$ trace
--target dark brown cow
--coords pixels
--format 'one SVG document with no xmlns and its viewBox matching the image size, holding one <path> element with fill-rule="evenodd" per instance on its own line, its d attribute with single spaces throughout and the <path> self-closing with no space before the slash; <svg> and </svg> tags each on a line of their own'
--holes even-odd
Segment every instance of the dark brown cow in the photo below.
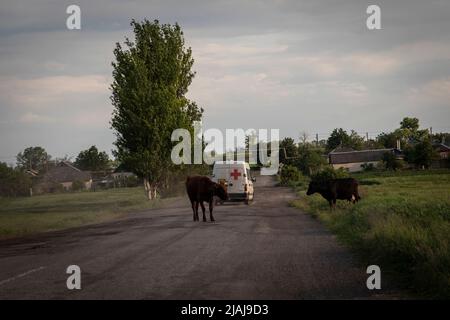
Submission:
<svg viewBox="0 0 450 320">
<path fill-rule="evenodd" d="M 209 203 L 210 220 L 215 222 L 213 215 L 213 202 L 214 196 L 218 196 L 222 200 L 227 200 L 228 196 L 225 188 L 221 185 L 212 181 L 206 176 L 195 176 L 191 177 L 187 177 L 186 182 L 186 187 L 187 193 L 191 202 L 192 207 L 193 211 L 193 221 L 199 221 L 198 211 L 198 207 L 200 203 L 202 209 L 203 215 L 203 221 L 206 222 L 205 209 L 203 202 L 205 201 Z"/>
<path fill-rule="evenodd" d="M 331 209 L 335 208 L 337 199 L 350 201 L 354 203 L 361 199 L 358 193 L 358 183 L 355 179 L 351 178 L 343 178 L 339 179 L 333 179 L 325 181 L 311 181 L 308 189 L 306 194 L 311 195 L 317 192 L 318 193 L 329 202 Z"/>
</svg>

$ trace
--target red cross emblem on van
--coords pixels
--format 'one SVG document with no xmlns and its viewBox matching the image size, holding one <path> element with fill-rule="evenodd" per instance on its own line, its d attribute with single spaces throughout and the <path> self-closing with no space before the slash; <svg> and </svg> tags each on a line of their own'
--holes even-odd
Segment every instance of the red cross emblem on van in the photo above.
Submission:
<svg viewBox="0 0 450 320">
<path fill-rule="evenodd" d="M 234 171 L 230 173 L 230 176 L 234 178 L 234 180 L 237 180 L 240 175 L 241 177 L 241 173 L 236 169 L 234 169 Z"/>
</svg>

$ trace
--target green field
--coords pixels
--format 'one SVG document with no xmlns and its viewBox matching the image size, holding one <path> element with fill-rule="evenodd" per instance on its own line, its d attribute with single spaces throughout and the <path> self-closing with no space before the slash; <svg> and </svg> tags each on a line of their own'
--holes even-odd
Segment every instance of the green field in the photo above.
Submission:
<svg viewBox="0 0 450 320">
<path fill-rule="evenodd" d="M 360 192 L 362 199 L 358 204 L 352 205 L 344 201 L 338 201 L 336 212 L 330 212 L 328 203 L 320 195 L 306 196 L 305 191 L 299 191 L 300 200 L 294 201 L 293 205 L 300 208 L 321 220 L 335 233 L 342 242 L 350 246 L 365 265 L 378 264 L 383 272 L 394 275 L 400 285 L 423 297 L 450 298 L 450 171 L 446 171 L 425 171 L 390 173 L 366 173 L 353 175 L 360 183 Z"/>
<path fill-rule="evenodd" d="M 102 222 L 118 218 L 128 213 L 163 205 L 165 200 L 150 201 L 145 198 L 143 187 L 112 189 L 102 191 L 53 194 L 19 198 L 0 198 L 0 239 L 30 235 L 35 233 L 58 230 L 94 223 Z"/>
</svg>

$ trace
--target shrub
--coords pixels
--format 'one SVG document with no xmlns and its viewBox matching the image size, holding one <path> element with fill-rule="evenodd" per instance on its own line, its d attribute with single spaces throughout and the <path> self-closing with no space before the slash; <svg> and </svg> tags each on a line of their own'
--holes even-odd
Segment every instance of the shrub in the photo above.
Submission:
<svg viewBox="0 0 450 320">
<path fill-rule="evenodd" d="M 282 167 L 280 174 L 280 183 L 283 185 L 287 185 L 300 179 L 301 175 L 300 171 L 295 167 L 290 165 L 286 165 Z"/>
<path fill-rule="evenodd" d="M 436 153 L 433 149 L 430 139 L 424 139 L 417 143 L 412 146 L 407 146 L 404 150 L 405 156 L 405 160 L 409 163 L 414 165 L 419 168 L 429 168 L 433 160 L 437 157 Z"/>
<path fill-rule="evenodd" d="M 333 167 L 329 166 L 323 169 L 315 174 L 311 176 L 311 180 L 316 181 L 325 181 L 333 179 L 344 178 L 349 177 L 348 171 L 343 168 L 334 169 Z"/>
<path fill-rule="evenodd" d="M 29 176 L 25 173 L 19 170 L 8 167 L 5 163 L 0 163 L 0 196 L 10 197 L 25 196 L 29 195 L 31 186 L 31 180 Z"/>
<path fill-rule="evenodd" d="M 373 163 L 365 163 L 361 165 L 361 166 L 363 170 L 364 171 L 366 172 L 375 170 L 375 167 Z"/>
<path fill-rule="evenodd" d="M 308 148 L 309 147 L 301 147 L 299 151 L 299 157 L 294 161 L 297 168 L 305 175 L 310 175 L 318 171 L 322 168 L 327 165 L 326 159 L 322 155 L 320 150 Z"/>
<path fill-rule="evenodd" d="M 84 189 L 85 189 L 85 185 L 83 181 L 77 180 L 76 180 L 72 182 L 72 191 L 80 191 Z"/>
<path fill-rule="evenodd" d="M 396 158 L 395 154 L 394 154 L 391 152 L 385 152 L 382 157 L 382 162 L 385 169 L 397 171 L 396 170 L 403 168 L 403 162 L 400 160 Z"/>
</svg>

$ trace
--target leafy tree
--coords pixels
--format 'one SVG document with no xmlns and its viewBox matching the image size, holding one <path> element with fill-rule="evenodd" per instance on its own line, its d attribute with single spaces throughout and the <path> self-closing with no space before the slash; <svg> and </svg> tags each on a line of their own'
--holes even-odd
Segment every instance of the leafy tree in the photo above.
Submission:
<svg viewBox="0 0 450 320">
<path fill-rule="evenodd" d="M 306 175 L 310 175 L 320 170 L 327 163 L 326 159 L 322 155 L 320 149 L 316 149 L 310 148 L 306 146 L 301 146 L 299 152 L 299 157 L 296 161 L 296 166 L 302 173 Z"/>
<path fill-rule="evenodd" d="M 330 151 L 334 149 L 339 146 L 350 147 L 356 150 L 360 150 L 363 147 L 364 141 L 363 137 L 359 136 L 353 129 L 349 135 L 343 128 L 337 128 L 332 131 L 327 141 L 327 150 Z"/>
<path fill-rule="evenodd" d="M 377 149 L 384 148 L 384 145 L 377 139 L 369 139 L 368 141 L 364 141 L 363 145 L 363 149 L 369 149 L 369 150 L 373 149 Z"/>
<path fill-rule="evenodd" d="M 80 152 L 77 157 L 74 164 L 78 169 L 85 170 L 96 171 L 105 170 L 109 168 L 110 164 L 109 156 L 103 151 L 99 152 L 96 146 L 92 146 L 88 149 Z"/>
<path fill-rule="evenodd" d="M 401 160 L 397 159 L 394 153 L 391 152 L 387 152 L 383 154 L 382 158 L 382 162 L 385 168 L 389 170 L 393 170 L 395 171 L 402 168 L 403 166 L 403 164 Z"/>
<path fill-rule="evenodd" d="M 45 168 L 48 161 L 50 161 L 51 157 L 52 156 L 48 155 L 44 148 L 39 146 L 35 147 L 27 147 L 24 151 L 19 153 L 16 158 L 17 160 L 17 165 L 20 169 L 25 170 L 30 169 L 39 171 Z"/>
<path fill-rule="evenodd" d="M 417 131 L 419 128 L 419 119 L 417 118 L 413 118 L 405 117 L 400 123 L 400 129 L 407 130 L 409 130 L 413 132 Z"/>
<path fill-rule="evenodd" d="M 322 182 L 327 181 L 332 179 L 345 178 L 349 177 L 349 175 L 347 171 L 343 168 L 334 169 L 333 167 L 329 166 L 327 166 L 322 169 L 311 176 L 311 180 L 314 181 Z"/>
<path fill-rule="evenodd" d="M 405 117 L 400 123 L 400 128 L 395 131 L 398 136 L 400 136 L 402 141 L 406 144 L 410 142 L 409 140 L 421 140 L 425 138 L 428 134 L 428 130 L 419 130 L 419 120 L 416 118 L 411 118 Z"/>
<path fill-rule="evenodd" d="M 341 145 L 344 145 L 348 143 L 349 137 L 347 133 L 344 129 L 340 128 L 335 128 L 332 132 L 327 140 L 327 150 L 330 151 Z"/>
<path fill-rule="evenodd" d="M 290 138 L 291 137 L 286 137 L 281 141 L 279 145 L 280 151 L 280 163 L 292 165 L 295 163 L 295 159 L 289 159 L 292 158 L 296 158 L 298 155 L 298 150 L 296 145 L 294 139 Z"/>
<path fill-rule="evenodd" d="M 397 140 L 400 140 L 401 146 L 403 148 L 407 148 L 408 144 L 415 141 L 419 141 L 425 138 L 428 134 L 428 130 L 419 130 L 419 119 L 406 117 L 400 122 L 400 127 L 394 131 L 389 133 L 382 132 L 377 138 L 377 141 L 386 148 L 397 148 Z"/>
<path fill-rule="evenodd" d="M 399 133 L 397 132 L 392 132 L 388 133 L 382 132 L 382 133 L 378 135 L 377 140 L 383 147 L 388 148 L 396 148 L 397 146 L 397 140 L 401 138 Z"/>
<path fill-rule="evenodd" d="M 325 149 L 327 148 L 327 140 L 323 139 L 322 139 L 318 141 L 318 143 L 317 147 Z"/>
<path fill-rule="evenodd" d="M 19 169 L 15 169 L 8 167 L 6 163 L 0 162 L 0 196 L 7 197 L 25 196 L 29 194 L 31 186 L 31 180 L 29 176 L 25 173 Z"/>
<path fill-rule="evenodd" d="M 140 23 L 133 20 L 131 24 L 134 32 L 134 41 L 126 39 L 124 49 L 121 44 L 117 43 L 114 52 L 112 93 L 111 99 L 114 106 L 114 110 L 111 123 L 116 135 L 115 145 L 117 149 L 115 156 L 138 176 L 143 178 L 147 196 L 151 199 L 156 197 L 157 188 L 166 180 L 165 176 L 171 171 L 176 170 L 170 159 L 171 150 L 174 144 L 171 140 L 172 130 L 179 128 L 185 128 L 193 132 L 193 121 L 200 120 L 203 110 L 186 98 L 186 94 L 195 74 L 191 69 L 194 62 L 191 49 L 185 47 L 183 33 L 179 25 L 160 24 L 157 20 L 153 22 L 145 20 Z"/>
<path fill-rule="evenodd" d="M 346 145 L 356 150 L 360 150 L 363 148 L 364 144 L 364 139 L 362 136 L 358 135 L 356 131 L 352 130 L 349 136 L 349 139 Z"/>
<path fill-rule="evenodd" d="M 432 135 L 433 142 L 443 143 L 447 145 L 449 145 L 450 143 L 450 133 L 444 133 L 440 132 L 442 133 L 436 133 Z"/>
<path fill-rule="evenodd" d="M 435 152 L 432 146 L 432 144 L 429 138 L 424 138 L 423 140 L 413 145 L 407 147 L 404 151 L 405 155 L 405 159 L 408 163 L 412 163 L 417 167 L 429 168 L 433 160 L 436 156 Z"/>
<path fill-rule="evenodd" d="M 294 166 L 290 165 L 285 165 L 281 167 L 280 178 L 280 183 L 283 185 L 287 185 L 292 182 L 298 181 L 300 179 L 301 175 L 300 171 Z"/>
</svg>

